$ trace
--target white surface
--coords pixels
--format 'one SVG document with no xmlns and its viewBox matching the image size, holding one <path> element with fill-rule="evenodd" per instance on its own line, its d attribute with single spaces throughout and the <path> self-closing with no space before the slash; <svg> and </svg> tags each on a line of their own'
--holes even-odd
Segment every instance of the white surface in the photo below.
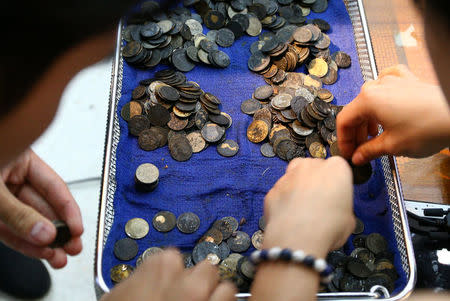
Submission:
<svg viewBox="0 0 450 301">
<path fill-rule="evenodd" d="M 54 122 L 39 140 L 33 145 L 33 149 L 39 155 L 68 182 L 87 178 L 100 177 L 102 167 L 111 72 L 111 58 L 86 69 L 79 73 L 70 83 L 64 93 Z M 100 188 L 100 180 L 69 185 L 70 190 L 77 201 L 81 209 L 85 231 L 82 237 L 83 245 L 83 250 L 81 254 L 75 257 L 69 257 L 67 266 L 61 270 L 54 270 L 47 265 L 51 275 L 52 285 L 48 294 L 39 300 L 51 301 L 72 300 L 80 300 L 87 301 L 96 299 L 95 295 L 93 273 L 99 196 Z M 20 300 L 5 295 L 0 292 L 0 300 Z"/>
</svg>

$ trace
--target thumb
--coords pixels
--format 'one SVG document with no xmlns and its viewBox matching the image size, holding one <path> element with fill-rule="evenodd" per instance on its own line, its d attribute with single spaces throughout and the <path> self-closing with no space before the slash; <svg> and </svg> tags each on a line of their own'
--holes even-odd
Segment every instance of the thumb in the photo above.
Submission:
<svg viewBox="0 0 450 301">
<path fill-rule="evenodd" d="M 386 133 L 382 133 L 381 135 L 377 136 L 358 146 L 354 153 L 352 157 L 352 162 L 356 165 L 361 165 L 370 162 L 370 161 L 379 157 L 387 153 L 386 137 Z"/>
<path fill-rule="evenodd" d="M 56 238 L 56 227 L 46 218 L 34 209 L 18 200 L 9 190 L 4 183 L 5 182 L 0 181 L 0 220 L 4 222 L 16 235 L 29 242 L 35 245 L 42 246 L 48 245 Z"/>
</svg>

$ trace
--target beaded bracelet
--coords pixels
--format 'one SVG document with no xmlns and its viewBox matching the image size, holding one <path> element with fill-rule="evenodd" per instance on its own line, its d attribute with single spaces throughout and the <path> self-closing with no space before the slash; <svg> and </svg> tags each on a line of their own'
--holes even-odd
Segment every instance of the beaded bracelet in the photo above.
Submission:
<svg viewBox="0 0 450 301">
<path fill-rule="evenodd" d="M 321 278 L 321 282 L 325 284 L 330 283 L 333 277 L 333 268 L 323 259 L 317 259 L 311 255 L 307 255 L 301 250 L 292 251 L 289 249 L 282 249 L 279 247 L 274 247 L 270 249 L 256 250 L 251 254 L 250 259 L 255 265 L 265 261 L 282 261 L 289 262 L 291 261 L 298 264 L 302 264 L 313 269 L 318 272 Z"/>
</svg>

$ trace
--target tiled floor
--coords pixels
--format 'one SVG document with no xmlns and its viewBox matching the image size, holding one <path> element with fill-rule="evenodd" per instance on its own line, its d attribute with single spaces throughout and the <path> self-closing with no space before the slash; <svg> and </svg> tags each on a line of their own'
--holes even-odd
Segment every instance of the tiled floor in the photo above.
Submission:
<svg viewBox="0 0 450 301">
<path fill-rule="evenodd" d="M 78 256 L 69 258 L 68 264 L 63 270 L 54 270 L 49 267 L 52 280 L 52 286 L 49 294 L 40 300 L 50 301 L 73 300 L 95 300 L 93 268 L 96 234 L 98 206 L 103 155 L 111 71 L 111 58 L 84 70 L 77 75 L 68 86 L 64 94 L 56 117 L 53 123 L 46 132 L 33 146 L 36 153 L 58 172 L 69 185 L 70 190 L 80 206 L 82 212 L 85 231 L 82 238 L 84 247 L 82 253 Z M 8 296 L 0 293 L 0 300 L 19 300 Z M 84 182 L 77 182 L 84 179 L 91 179 Z"/>
</svg>

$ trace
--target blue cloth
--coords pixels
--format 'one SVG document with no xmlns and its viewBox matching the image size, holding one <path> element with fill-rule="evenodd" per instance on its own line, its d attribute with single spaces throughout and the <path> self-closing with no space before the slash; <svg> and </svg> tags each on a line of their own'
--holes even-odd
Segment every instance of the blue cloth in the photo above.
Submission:
<svg viewBox="0 0 450 301">
<path fill-rule="evenodd" d="M 215 220 L 227 216 L 233 216 L 237 219 L 245 218 L 247 222 L 242 226 L 242 230 L 252 235 L 258 228 L 258 220 L 263 214 L 263 200 L 266 193 L 284 173 L 287 163 L 277 158 L 265 158 L 260 153 L 260 145 L 249 142 L 246 136 L 246 130 L 253 118 L 240 112 L 240 103 L 249 98 L 256 87 L 265 84 L 263 77 L 248 70 L 247 62 L 250 55 L 249 46 L 258 38 L 246 36 L 237 40 L 231 48 L 222 49 L 231 57 L 231 65 L 223 70 L 199 65 L 186 74 L 187 78 L 200 84 L 204 91 L 214 93 L 222 102 L 222 110 L 232 115 L 233 125 L 227 132 L 227 138 L 235 140 L 241 148 L 235 157 L 229 158 L 220 157 L 214 145 L 193 156 L 188 162 L 177 162 L 171 158 L 167 146 L 151 152 L 142 151 L 138 146 L 137 138 L 129 135 L 126 122 L 119 117 L 121 135 L 117 151 L 116 172 L 117 187 L 114 199 L 114 222 L 105 247 L 103 257 L 103 276 L 108 286 L 112 287 L 109 272 L 112 266 L 121 263 L 113 254 L 114 243 L 119 239 L 126 237 L 124 227 L 129 218 L 140 217 L 146 219 L 150 225 L 150 233 L 144 238 L 138 241 L 140 255 L 149 246 L 175 246 L 184 251 L 191 251 L 196 242 L 209 228 Z M 333 103 L 341 105 L 347 104 L 358 94 L 363 83 L 355 45 L 352 25 L 343 1 L 331 1 L 328 10 L 322 14 L 311 14 L 308 19 L 319 17 L 329 21 L 333 29 L 328 33 L 332 41 L 331 52 L 342 50 L 352 57 L 352 67 L 339 70 L 339 80 L 333 86 L 326 86 L 335 96 Z M 355 214 L 365 222 L 365 233 L 378 232 L 388 238 L 391 251 L 395 252 L 395 264 L 401 276 L 396 284 L 397 291 L 403 288 L 406 282 L 406 275 L 402 272 L 400 258 L 396 246 L 390 212 L 384 216 L 378 214 L 388 207 L 388 197 L 380 162 L 373 161 L 374 174 L 368 183 L 355 187 Z M 169 210 L 177 216 L 184 212 L 190 211 L 195 213 L 200 217 L 201 223 L 199 230 L 193 234 L 187 235 L 175 229 L 168 233 L 159 233 L 151 225 L 152 217 L 161 210 Z M 155 164 L 160 169 L 160 182 L 156 190 L 150 193 L 137 192 L 134 185 L 134 173 L 138 165 L 147 162 Z M 161 65 L 150 71 L 137 70 L 124 62 L 122 95 L 117 110 L 119 116 L 123 105 L 130 101 L 132 92 L 140 80 L 152 77 L 156 71 L 165 68 Z M 135 265 L 136 258 L 125 263 Z M 349 251 L 353 248 L 350 243 L 347 247 Z M 327 221 L 317 220 L 317 224 Z"/>
</svg>

